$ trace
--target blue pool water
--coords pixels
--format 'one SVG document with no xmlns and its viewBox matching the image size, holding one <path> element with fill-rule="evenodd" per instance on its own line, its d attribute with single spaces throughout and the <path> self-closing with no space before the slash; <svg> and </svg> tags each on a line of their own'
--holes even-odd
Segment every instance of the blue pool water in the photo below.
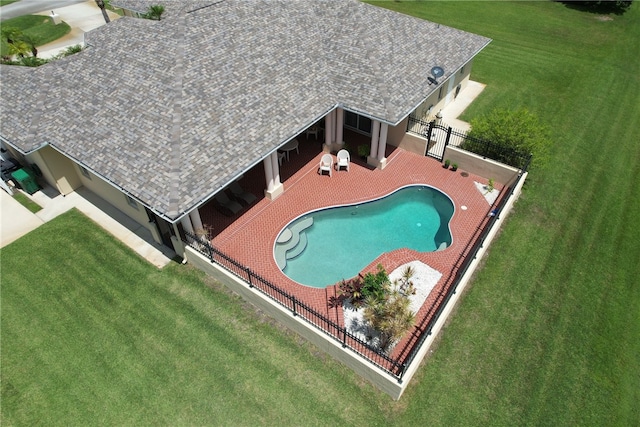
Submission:
<svg viewBox="0 0 640 427">
<path fill-rule="evenodd" d="M 452 239 L 448 224 L 454 212 L 454 206 L 450 198 L 440 191 L 428 186 L 409 186 L 398 190 L 383 198 L 361 204 L 329 208 L 308 213 L 294 220 L 283 229 L 275 243 L 274 252 L 278 265 L 288 277 L 301 284 L 321 288 L 355 276 L 366 266 L 383 253 L 402 248 L 408 248 L 421 252 L 435 251 L 450 246 Z"/>
</svg>

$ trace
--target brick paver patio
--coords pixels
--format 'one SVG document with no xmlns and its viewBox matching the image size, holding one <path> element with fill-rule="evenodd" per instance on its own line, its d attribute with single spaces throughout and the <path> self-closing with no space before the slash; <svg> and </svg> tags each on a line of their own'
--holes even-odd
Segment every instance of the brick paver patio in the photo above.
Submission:
<svg viewBox="0 0 640 427">
<path fill-rule="evenodd" d="M 487 221 L 491 206 L 477 189 L 474 182 L 486 183 L 487 179 L 459 170 L 455 172 L 444 169 L 437 160 L 412 153 L 390 146 L 387 152 L 387 167 L 383 170 L 373 169 L 357 158 L 353 151 L 350 171 L 334 171 L 332 177 L 318 174 L 318 166 L 322 152 L 322 140 L 300 136 L 300 154 L 292 152 L 290 161 L 284 161 L 281 167 L 281 178 L 285 188 L 285 193 L 272 202 L 264 197 L 265 179 L 262 164 L 257 165 L 242 178 L 241 185 L 258 196 L 258 200 L 235 216 L 230 218 L 217 211 L 212 202 L 199 209 L 203 222 L 212 227 L 212 242 L 214 246 L 317 310 L 342 325 L 342 309 L 328 309 L 328 298 L 336 293 L 336 285 L 321 289 L 303 286 L 290 279 L 278 268 L 273 253 L 274 242 L 281 230 L 291 221 L 307 211 L 330 206 L 363 202 L 386 195 L 403 186 L 411 184 L 426 184 L 442 190 L 455 202 L 455 212 L 450 224 L 453 240 L 452 245 L 442 251 L 422 253 L 409 249 L 400 249 L 380 256 L 363 269 L 363 273 L 374 270 L 380 262 L 388 272 L 407 262 L 419 260 L 442 273 L 442 277 L 416 315 L 416 330 L 395 347 L 394 353 L 406 352 L 423 327 L 441 303 L 445 289 L 452 284 L 452 273 L 462 254 L 470 248 L 480 227 Z M 344 133 L 347 144 L 353 147 L 361 143 L 367 143 L 368 139 L 354 133 Z M 496 184 L 496 188 L 501 189 L 502 185 Z"/>
</svg>

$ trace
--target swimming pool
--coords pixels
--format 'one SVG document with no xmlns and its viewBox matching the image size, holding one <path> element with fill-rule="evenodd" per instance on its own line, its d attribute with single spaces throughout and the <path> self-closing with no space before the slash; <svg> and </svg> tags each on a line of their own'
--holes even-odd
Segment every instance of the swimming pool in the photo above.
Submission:
<svg viewBox="0 0 640 427">
<path fill-rule="evenodd" d="M 421 252 L 427 252 L 445 249 L 453 242 L 448 224 L 454 212 L 454 204 L 448 196 L 435 188 L 424 185 L 414 185 L 401 188 L 382 198 L 360 204 L 332 207 L 306 213 L 288 224 L 279 234 L 274 245 L 274 256 L 279 267 L 289 278 L 304 285 L 321 288 L 355 276 L 381 254 L 402 248 L 408 248 Z"/>
</svg>

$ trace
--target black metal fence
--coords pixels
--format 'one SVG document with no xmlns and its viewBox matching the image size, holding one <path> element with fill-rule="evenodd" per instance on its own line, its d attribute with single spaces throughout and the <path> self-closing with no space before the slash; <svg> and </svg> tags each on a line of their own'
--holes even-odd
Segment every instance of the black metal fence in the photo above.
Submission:
<svg viewBox="0 0 640 427">
<path fill-rule="evenodd" d="M 528 165 L 525 165 L 523 170 L 511 186 L 503 189 L 504 194 L 494 201 L 486 221 L 478 226 L 473 236 L 457 260 L 434 303 L 424 317 L 422 323 L 416 326 L 418 333 L 416 339 L 408 341 L 405 346 L 397 356 L 407 367 L 412 363 L 424 342 L 432 333 L 433 328 L 450 300 L 456 292 L 461 280 L 470 268 L 471 264 L 477 257 L 479 252 L 483 247 L 489 233 L 497 220 L 501 217 L 504 208 L 522 179 Z"/>
<path fill-rule="evenodd" d="M 367 359 L 396 378 L 400 381 L 405 369 L 405 365 L 374 348 L 349 332 L 346 328 L 341 326 L 305 303 L 264 278 L 239 262 L 212 246 L 209 241 L 205 241 L 192 234 L 185 232 L 184 242 L 214 263 L 224 268 L 246 283 L 249 287 L 257 290 L 282 306 L 291 311 L 293 316 L 297 316 L 325 333 L 336 341 L 341 343 L 343 347 L 351 350 Z"/>
<path fill-rule="evenodd" d="M 240 279 L 251 288 L 255 289 L 292 312 L 292 316 L 297 316 L 326 334 L 345 348 L 357 353 L 385 371 L 401 382 L 406 369 L 413 361 L 451 298 L 456 292 L 459 283 L 482 248 L 490 231 L 501 215 L 504 208 L 527 169 L 529 160 L 522 166 L 522 171 L 511 186 L 503 189 L 503 193 L 494 203 L 486 220 L 478 226 L 474 235 L 455 263 L 435 302 L 420 324 L 415 327 L 411 337 L 400 351 L 396 351 L 397 356 L 393 358 L 377 349 L 372 347 L 326 316 L 276 285 L 272 283 L 231 257 L 213 247 L 209 241 L 205 241 L 187 232 L 183 241 L 214 263 L 222 267 Z"/>
<path fill-rule="evenodd" d="M 479 155 L 517 168 L 521 170 L 526 170 L 531 160 L 532 154 L 524 151 L 487 140 L 480 139 L 470 136 L 464 131 L 458 130 L 444 124 L 435 121 L 427 122 L 411 116 L 408 119 L 407 132 L 419 135 L 425 138 L 428 142 L 425 155 L 436 158 L 440 161 L 443 160 L 446 147 L 450 145 Z"/>
</svg>

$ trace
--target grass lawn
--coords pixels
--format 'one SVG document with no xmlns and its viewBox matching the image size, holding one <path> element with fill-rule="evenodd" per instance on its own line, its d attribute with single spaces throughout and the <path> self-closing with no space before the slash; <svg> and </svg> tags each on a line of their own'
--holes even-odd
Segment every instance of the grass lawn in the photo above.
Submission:
<svg viewBox="0 0 640 427">
<path fill-rule="evenodd" d="M 15 192 L 14 196 L 13 197 L 20 203 L 32 212 L 35 213 L 43 209 L 42 208 L 42 207 L 33 201 L 23 194 L 19 192 Z"/>
<path fill-rule="evenodd" d="M 380 408 L 388 399 L 316 349 L 280 329 L 250 309 L 196 269 L 175 263 L 160 271 L 141 259 L 81 214 L 72 210 L 2 249 L 1 291 L 2 365 L 2 425 L 271 425 L 351 425 L 382 418 Z"/>
<path fill-rule="evenodd" d="M 385 2 L 380 5 L 491 37 L 494 41 L 477 57 L 471 77 L 488 85 L 486 90 L 465 114 L 466 120 L 497 107 L 517 108 L 525 105 L 551 127 L 554 141 L 551 164 L 533 171 L 511 218 L 445 334 L 437 352 L 421 372 L 419 382 L 408 390 L 406 418 L 409 423 L 517 425 L 640 425 L 640 261 L 640 101 L 640 5 L 636 4 L 625 14 L 608 21 L 599 20 L 597 15 L 573 10 L 555 2 L 429 2 L 407 3 Z"/>
<path fill-rule="evenodd" d="M 2 21 L 2 27 L 7 28 L 11 27 L 16 28 L 31 39 L 36 46 L 41 46 L 58 39 L 69 33 L 71 30 L 70 26 L 64 22 L 54 25 L 51 17 L 40 15 L 26 15 Z M 0 44 L 0 55 L 7 55 L 8 49 L 6 44 L 3 40 Z"/>
<path fill-rule="evenodd" d="M 0 7 L 3 6 L 13 3 L 19 0 L 0 0 Z"/>
<path fill-rule="evenodd" d="M 284 332 L 194 269 L 174 264 L 160 271 L 145 263 L 77 212 L 64 215 L 1 250 L 2 425 L 170 424 L 175 425 L 507 425 L 640 425 L 640 374 L 640 189 L 637 178 L 640 172 L 640 3 L 609 22 L 554 2 L 383 2 L 379 5 L 487 36 L 495 40 L 476 59 L 472 76 L 489 86 L 464 115 L 468 119 L 496 107 L 527 107 L 550 125 L 555 143 L 551 163 L 533 170 L 513 213 L 446 329 L 430 359 L 419 371 L 399 402 L 394 402 L 299 338 Z"/>
</svg>

